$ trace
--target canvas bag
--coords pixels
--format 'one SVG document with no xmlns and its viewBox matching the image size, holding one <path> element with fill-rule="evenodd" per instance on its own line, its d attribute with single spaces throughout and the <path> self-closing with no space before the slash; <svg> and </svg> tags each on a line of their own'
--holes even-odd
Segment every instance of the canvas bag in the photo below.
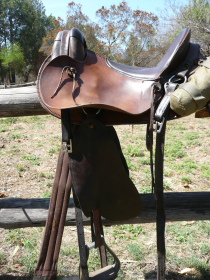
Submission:
<svg viewBox="0 0 210 280">
<path fill-rule="evenodd" d="M 178 88 L 172 94 L 170 100 L 170 105 L 171 109 L 181 116 L 187 116 L 197 111 L 202 109 L 210 100 L 210 56 L 206 60 L 199 61 L 199 66 L 193 74 L 189 77 L 188 82 L 180 84 Z"/>
</svg>

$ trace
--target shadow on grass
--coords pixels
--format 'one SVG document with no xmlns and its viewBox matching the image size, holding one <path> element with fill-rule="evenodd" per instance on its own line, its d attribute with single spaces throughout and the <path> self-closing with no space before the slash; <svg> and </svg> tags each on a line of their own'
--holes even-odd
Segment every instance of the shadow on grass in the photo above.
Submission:
<svg viewBox="0 0 210 280">
<path fill-rule="evenodd" d="M 210 278 L 210 269 L 201 269 L 197 271 L 199 271 L 199 275 L 182 275 L 176 272 L 169 271 L 166 276 L 166 280 L 209 280 Z M 157 272 L 155 271 L 151 271 L 145 274 L 145 280 L 156 280 L 157 278 Z"/>
</svg>

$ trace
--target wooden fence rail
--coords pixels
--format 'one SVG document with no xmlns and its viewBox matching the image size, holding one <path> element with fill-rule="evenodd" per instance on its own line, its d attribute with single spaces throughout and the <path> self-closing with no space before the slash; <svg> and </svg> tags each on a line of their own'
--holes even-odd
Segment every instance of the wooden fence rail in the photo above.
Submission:
<svg viewBox="0 0 210 280">
<path fill-rule="evenodd" d="M 43 115 L 48 114 L 48 113 L 41 105 L 38 98 L 36 86 L 29 86 L 25 87 L 11 88 L 4 89 L 0 89 L 0 118 L 5 117 L 17 117 L 22 116 Z"/>
<path fill-rule="evenodd" d="M 34 86 L 29 86 L 13 88 L 0 89 L 0 118 L 5 117 L 14 117 L 25 116 L 40 115 L 44 115 L 48 114 L 48 113 L 41 105 L 38 98 L 36 86 L 32 85 Z M 197 112 L 196 111 L 195 117 L 200 118 L 209 117 L 210 115 L 206 108 L 205 108 Z M 210 108 L 210 104 L 209 102 L 209 106 Z"/>
<path fill-rule="evenodd" d="M 9 229 L 10 228 L 37 227 L 45 226 L 49 204 L 49 199 L 42 199 L 36 198 L 30 199 L 10 198 L 0 199 L 0 227 Z M 206 220 L 210 220 L 210 192 L 185 192 L 181 193 L 165 193 L 166 217 L 167 221 L 183 221 Z M 133 219 L 122 221 L 109 221 L 104 219 L 103 223 L 107 225 L 128 224 L 150 223 L 155 221 L 156 216 L 155 199 L 153 194 L 142 194 L 141 196 L 143 207 L 142 214 Z M 75 226 L 75 218 L 73 202 L 72 199 L 70 202 L 66 220 L 66 225 Z M 89 218 L 84 217 L 84 222 L 87 226 L 90 223 Z"/>
</svg>

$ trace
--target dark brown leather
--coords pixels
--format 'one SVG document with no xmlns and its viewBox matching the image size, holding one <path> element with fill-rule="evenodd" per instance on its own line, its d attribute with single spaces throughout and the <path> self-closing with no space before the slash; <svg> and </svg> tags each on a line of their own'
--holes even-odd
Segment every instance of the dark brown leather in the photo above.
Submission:
<svg viewBox="0 0 210 280">
<path fill-rule="evenodd" d="M 89 50 L 87 52 L 87 56 L 84 62 L 78 62 L 67 56 L 60 56 L 52 60 L 43 71 L 38 81 L 39 91 L 39 96 L 42 103 L 48 107 L 58 109 L 82 107 L 88 107 L 103 108 L 111 110 L 122 111 L 133 114 L 139 114 L 144 112 L 150 108 L 151 102 L 151 85 L 154 81 L 146 81 L 134 79 L 125 76 L 110 68 L 106 63 L 106 59 Z M 77 72 L 76 77 L 76 87 L 72 95 L 73 79 L 64 71 L 63 76 L 62 74 L 63 68 L 68 65 L 75 68 Z M 62 82 L 59 88 L 58 87 L 61 78 L 62 76 Z"/>
<path fill-rule="evenodd" d="M 82 33 L 76 28 L 72 28 L 70 31 L 68 30 L 59 31 L 54 42 L 52 52 L 51 59 L 53 59 L 60 55 L 67 55 L 77 60 L 83 60 L 86 55 L 86 44 L 85 39 Z"/>
<path fill-rule="evenodd" d="M 83 211 L 86 216 L 90 216 L 93 210 L 99 209 L 101 215 L 110 220 L 122 220 L 131 218 L 137 216 L 141 210 L 141 202 L 139 198 L 138 192 L 128 175 L 128 169 L 120 147 L 119 141 L 115 131 L 112 127 L 107 127 L 102 123 L 96 119 L 88 119 L 75 129 L 72 133 L 73 135 L 73 153 L 69 153 L 70 159 L 70 166 L 75 194 L 77 200 L 76 203 Z"/>
<path fill-rule="evenodd" d="M 40 70 L 38 78 L 38 90 L 40 100 L 44 107 L 57 117 L 60 117 L 60 109 L 65 108 L 77 109 L 77 116 L 75 123 L 79 122 L 80 107 L 92 107 L 105 109 L 105 112 L 110 111 L 119 112 L 122 114 L 115 114 L 116 116 L 124 119 L 128 118 L 129 120 L 120 123 L 129 123 L 131 118 L 128 114 L 136 115 L 135 119 L 139 119 L 138 123 L 142 123 L 141 115 L 150 109 L 152 97 L 151 88 L 154 81 L 158 81 L 162 82 L 172 75 L 175 70 L 182 61 L 186 55 L 189 47 L 190 29 L 186 29 L 179 35 L 157 67 L 153 68 L 141 68 L 119 65 L 87 49 L 85 61 L 77 61 L 71 58 L 67 55 L 61 56 L 67 53 L 65 48 L 66 44 L 69 40 L 68 35 L 64 31 L 63 36 L 60 40 L 65 37 L 64 51 L 60 52 L 58 56 L 53 53 L 53 56 L 48 58 Z M 73 89 L 73 78 L 69 76 L 66 72 L 62 73 L 65 66 L 70 66 L 75 68 L 77 72 L 76 79 L 76 87 Z M 160 99 L 161 93 L 156 91 L 156 100 Z M 109 118 L 107 112 L 103 121 L 107 124 L 106 118 Z M 81 48 L 81 41 L 79 40 L 79 44 Z M 83 50 L 82 56 L 85 55 Z M 59 88 L 58 86 L 61 80 Z M 128 115 L 122 116 L 124 114 Z"/>
<path fill-rule="evenodd" d="M 59 255 L 63 232 L 64 227 L 66 219 L 66 214 L 68 209 L 72 182 L 71 179 L 71 175 L 69 171 L 69 162 L 68 153 L 63 151 L 63 149 L 61 149 L 58 160 L 56 171 L 50 203 L 48 217 L 46 224 L 45 232 L 41 250 L 39 260 L 35 271 L 35 275 L 33 280 L 52 280 L 56 279 L 57 269 L 57 264 Z"/>
</svg>

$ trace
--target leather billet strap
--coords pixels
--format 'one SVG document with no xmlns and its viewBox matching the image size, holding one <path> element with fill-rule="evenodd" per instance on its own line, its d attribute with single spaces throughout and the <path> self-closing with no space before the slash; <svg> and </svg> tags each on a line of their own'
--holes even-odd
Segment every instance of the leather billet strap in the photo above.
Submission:
<svg viewBox="0 0 210 280">
<path fill-rule="evenodd" d="M 149 142 L 147 143 L 147 147 L 150 152 L 150 163 L 152 183 L 152 190 L 155 196 L 156 202 L 156 229 L 157 247 L 158 263 L 157 280 L 165 280 L 165 266 L 166 260 L 165 237 L 165 222 L 166 218 L 165 214 L 164 193 L 163 183 L 164 165 L 164 147 L 165 139 L 166 123 L 168 115 L 169 109 L 169 97 L 171 92 L 174 91 L 178 84 L 172 83 L 168 83 L 165 87 L 165 95 L 158 108 L 155 114 L 154 109 L 154 103 L 152 99 L 151 105 L 150 124 L 147 128 L 147 138 L 149 138 Z M 155 160 L 155 165 L 153 158 L 153 134 L 156 130 Z M 154 127 L 153 127 L 156 122 L 158 129 L 155 130 Z M 155 89 L 155 83 L 154 85 L 154 91 Z"/>
<path fill-rule="evenodd" d="M 62 135 L 62 142 L 64 151 L 67 151 L 68 153 L 72 153 L 72 128 L 71 123 L 70 110 L 68 109 L 64 109 L 62 110 L 61 111 L 61 117 Z"/>
<path fill-rule="evenodd" d="M 164 194 L 163 178 L 164 170 L 164 145 L 165 141 L 166 121 L 166 117 L 163 122 L 162 128 L 160 132 L 156 134 L 156 138 L 155 159 L 155 180 L 154 193 L 156 201 L 156 231 L 157 245 L 158 263 L 157 280 L 165 280 L 165 264 L 166 260 L 165 237 L 165 225 L 166 217 L 165 213 Z"/>
<path fill-rule="evenodd" d="M 61 149 L 58 160 L 57 166 L 49 209 L 48 216 L 46 224 L 44 237 L 40 254 L 39 260 L 35 271 L 35 275 L 33 280 L 52 280 L 56 279 L 57 269 L 57 265 L 60 249 L 64 227 L 66 219 L 67 210 L 69 205 L 69 201 L 71 189 L 71 175 L 69 171 L 69 162 L 68 153 L 63 151 L 62 147 Z"/>
</svg>

